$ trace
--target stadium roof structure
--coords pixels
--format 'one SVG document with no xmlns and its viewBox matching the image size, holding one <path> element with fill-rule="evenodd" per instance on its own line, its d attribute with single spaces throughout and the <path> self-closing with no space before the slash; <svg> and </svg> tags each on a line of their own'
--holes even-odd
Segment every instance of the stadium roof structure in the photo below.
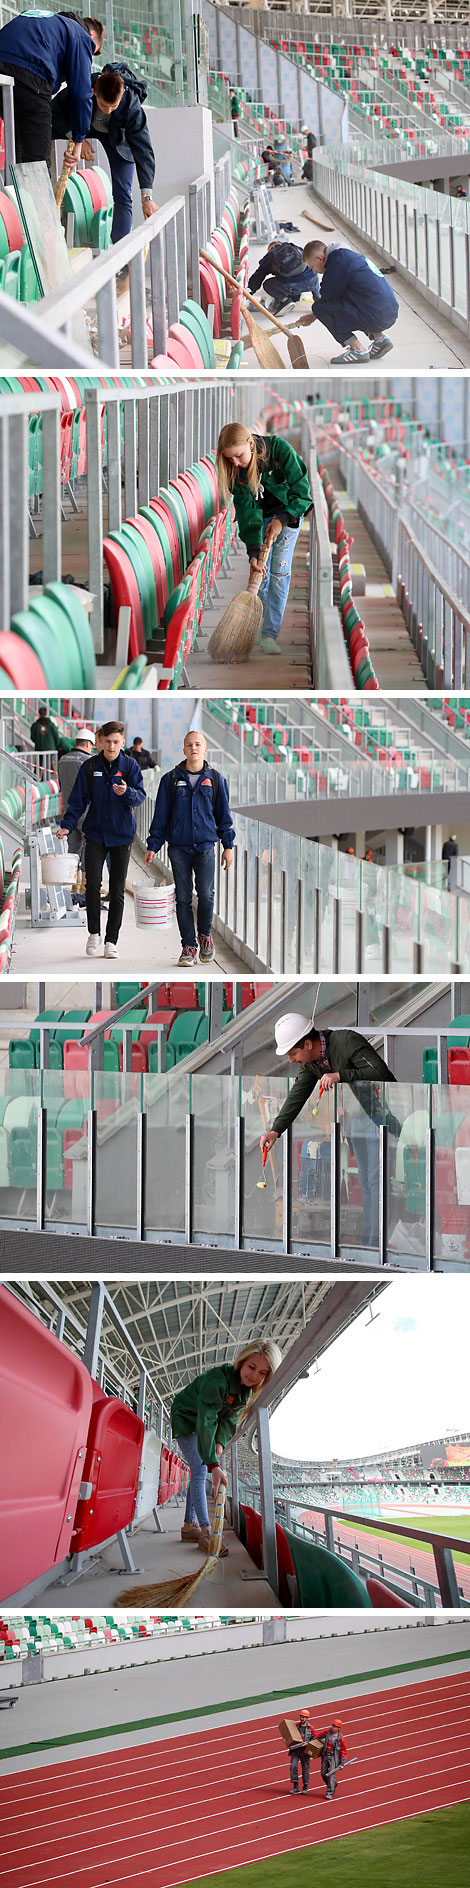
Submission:
<svg viewBox="0 0 470 1888">
<path fill-rule="evenodd" d="M 100 1320 L 99 1352 L 107 1390 L 133 1398 L 138 1391 L 140 1365 L 148 1372 L 150 1390 L 167 1406 L 189 1378 L 230 1359 L 252 1338 L 271 1337 L 282 1349 L 283 1361 L 278 1373 L 279 1395 L 268 1398 L 272 1408 L 290 1388 L 289 1353 L 296 1376 L 343 1331 L 387 1284 L 364 1279 L 345 1284 L 327 1280 L 280 1281 L 182 1278 L 162 1280 L 127 1278 L 107 1283 L 79 1279 L 51 1281 L 41 1277 L 8 1281 L 10 1289 L 84 1358 L 94 1375 L 89 1334 L 94 1305 Z"/>
</svg>

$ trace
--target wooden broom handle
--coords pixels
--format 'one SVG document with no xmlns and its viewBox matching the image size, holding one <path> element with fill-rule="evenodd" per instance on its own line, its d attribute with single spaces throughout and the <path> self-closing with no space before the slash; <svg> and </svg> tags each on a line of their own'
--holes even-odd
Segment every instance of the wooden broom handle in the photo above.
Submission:
<svg viewBox="0 0 470 1888">
<path fill-rule="evenodd" d="M 267 314 L 267 307 L 263 304 L 246 289 L 241 290 L 241 285 L 210 255 L 202 248 L 200 253 L 204 260 L 220 274 L 231 289 L 238 293 L 242 292 L 242 297 L 263 315 Z M 288 332 L 273 314 L 269 314 L 269 321 L 284 335 Z"/>
<path fill-rule="evenodd" d="M 62 170 L 55 189 L 55 199 L 58 210 L 60 210 L 67 186 L 71 173 L 69 167 L 63 162 Z M 75 139 L 69 138 L 67 146 L 67 150 L 70 154 L 75 148 Z"/>
<path fill-rule="evenodd" d="M 269 525 L 264 542 L 262 552 L 262 570 L 251 571 L 248 587 L 248 592 L 252 595 L 257 593 L 262 583 L 270 551 L 275 538 L 279 533 L 270 534 L 270 528 Z"/>
</svg>

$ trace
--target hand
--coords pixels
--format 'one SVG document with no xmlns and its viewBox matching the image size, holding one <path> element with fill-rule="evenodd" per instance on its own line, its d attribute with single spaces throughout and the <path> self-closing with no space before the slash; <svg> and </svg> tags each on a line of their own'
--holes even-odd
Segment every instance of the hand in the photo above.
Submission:
<svg viewBox="0 0 470 1888">
<path fill-rule="evenodd" d="M 270 522 L 265 538 L 263 548 L 265 553 L 267 548 L 271 546 L 281 534 L 283 529 L 283 525 L 279 519 L 275 518 Z"/>
<path fill-rule="evenodd" d="M 142 209 L 145 220 L 155 213 L 159 207 L 154 201 L 152 197 L 142 196 Z"/>
<path fill-rule="evenodd" d="M 226 871 L 230 868 L 233 858 L 233 850 L 230 848 L 224 848 L 222 855 L 222 868 Z"/>
<path fill-rule="evenodd" d="M 56 827 L 56 836 L 59 838 L 68 838 L 68 829 L 60 827 Z"/>
<path fill-rule="evenodd" d="M 264 572 L 265 561 L 262 550 L 250 557 L 250 569 L 251 573 L 258 572 Z"/>
<path fill-rule="evenodd" d="M 337 1083 L 340 1081 L 340 1077 L 338 1073 L 328 1072 L 330 1073 L 323 1074 L 321 1080 L 321 1087 L 323 1092 L 325 1092 L 333 1087 Z"/>
<path fill-rule="evenodd" d="M 95 155 L 93 147 L 89 139 L 85 139 L 82 143 L 82 158 L 89 164 L 93 164 L 95 160 Z"/>
<path fill-rule="evenodd" d="M 308 326 L 312 324 L 317 318 L 315 313 L 312 312 L 300 318 L 297 324 L 298 327 Z"/>
<path fill-rule="evenodd" d="M 216 1499 L 221 1485 L 227 1488 L 228 1486 L 228 1479 L 225 1471 L 217 1467 L 212 1470 L 212 1482 L 214 1498 Z"/>
<path fill-rule="evenodd" d="M 155 852 L 149 849 L 145 852 L 145 864 L 152 864 L 156 856 Z"/>
<path fill-rule="evenodd" d="M 71 170 L 76 166 L 80 159 L 82 154 L 82 141 L 74 144 L 73 149 L 70 150 L 66 149 L 64 155 L 63 163 L 67 170 Z"/>
<path fill-rule="evenodd" d="M 269 1152 L 279 1137 L 278 1133 L 273 1130 L 260 1136 L 260 1147 L 263 1152 L 265 1148 L 268 1153 Z"/>
<path fill-rule="evenodd" d="M 113 782 L 113 790 L 115 794 L 119 796 L 123 796 L 127 791 L 127 787 L 125 782 L 120 783 L 116 782 Z"/>
</svg>

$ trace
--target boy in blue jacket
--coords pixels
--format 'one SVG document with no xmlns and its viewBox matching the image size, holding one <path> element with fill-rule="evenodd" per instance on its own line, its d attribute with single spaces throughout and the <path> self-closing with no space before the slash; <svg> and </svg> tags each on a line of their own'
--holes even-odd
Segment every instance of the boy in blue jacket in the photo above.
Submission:
<svg viewBox="0 0 470 1888">
<path fill-rule="evenodd" d="M 155 158 L 143 104 L 147 94 L 147 86 L 144 80 L 139 79 L 126 64 L 117 62 L 106 66 L 92 76 L 92 105 L 87 130 L 88 135 L 82 146 L 82 159 L 93 163 L 94 153 L 88 137 L 95 137 L 102 145 L 107 157 L 111 173 L 114 207 L 111 242 L 116 243 L 131 230 L 133 209 L 132 196 L 134 165 L 137 172 L 144 218 L 151 216 L 157 209 L 152 190 L 155 173 Z M 53 102 L 53 137 L 68 137 L 71 115 L 70 89 L 64 88 Z"/>
<path fill-rule="evenodd" d="M 197 897 L 197 923 L 200 963 L 208 963 L 215 956 L 211 930 L 214 900 L 215 846 L 218 838 L 223 846 L 222 866 L 226 871 L 232 863 L 234 834 L 226 779 L 206 763 L 207 742 L 203 734 L 195 728 L 187 734 L 183 744 L 185 760 L 161 778 L 148 839 L 146 863 L 151 863 L 166 840 L 176 888 L 176 907 L 182 947 L 178 965 L 194 968 L 197 961 L 198 951 L 192 904 L 194 879 Z"/>
<path fill-rule="evenodd" d="M 391 286 L 376 267 L 362 255 L 347 247 L 315 241 L 306 245 L 302 253 L 304 261 L 323 278 L 317 296 L 314 291 L 312 312 L 304 317 L 299 325 L 306 326 L 317 318 L 344 348 L 343 352 L 332 359 L 331 364 L 354 364 L 378 359 L 390 351 L 393 345 L 384 330 L 395 324 L 399 311 L 399 304 Z M 356 327 L 367 336 L 371 344 L 366 350 L 362 348 L 355 332 Z"/>
<path fill-rule="evenodd" d="M 319 292 L 320 286 L 318 277 L 314 270 L 305 263 L 301 249 L 293 243 L 277 240 L 269 245 L 266 255 L 262 257 L 255 271 L 249 278 L 249 287 L 252 292 L 257 290 L 263 283 L 265 289 L 272 297 L 270 312 L 277 313 L 292 302 L 297 303 L 304 292 L 311 290 L 313 296 Z"/>
<path fill-rule="evenodd" d="M 14 77 L 14 109 L 16 156 L 19 163 L 45 161 L 50 172 L 52 147 L 52 99 L 63 84 L 67 84 L 69 99 L 69 126 L 75 149 L 63 159 L 71 171 L 81 157 L 82 143 L 89 127 L 92 106 L 91 69 L 94 53 L 100 53 L 104 36 L 103 24 L 95 18 L 82 19 L 77 13 L 22 12 L 0 29 L 0 72 Z"/>
<path fill-rule="evenodd" d="M 101 744 L 99 753 L 86 760 L 77 775 L 58 834 L 65 837 L 76 828 L 84 812 L 83 832 L 85 840 L 86 906 L 88 923 L 87 956 L 97 956 L 100 951 L 100 899 L 103 864 L 109 853 L 109 905 L 103 956 L 113 958 L 118 956 L 117 943 L 122 922 L 127 871 L 136 824 L 132 808 L 145 799 L 145 789 L 140 767 L 135 760 L 122 753 L 125 732 L 123 724 L 111 720 L 101 728 Z"/>
</svg>

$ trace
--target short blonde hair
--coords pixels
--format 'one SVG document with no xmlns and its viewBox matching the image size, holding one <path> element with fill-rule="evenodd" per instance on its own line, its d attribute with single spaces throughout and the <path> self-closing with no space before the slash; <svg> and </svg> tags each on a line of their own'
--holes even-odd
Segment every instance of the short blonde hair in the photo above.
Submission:
<svg viewBox="0 0 470 1888">
<path fill-rule="evenodd" d="M 264 462 L 266 451 L 262 438 L 257 439 L 247 427 L 240 422 L 232 422 L 223 427 L 219 436 L 216 457 L 216 466 L 220 496 L 224 505 L 228 504 L 238 473 L 238 468 L 234 467 L 225 455 L 231 450 L 240 451 L 248 442 L 252 441 L 252 455 L 246 471 L 247 483 L 255 496 L 257 491 L 260 464 Z"/>
</svg>

